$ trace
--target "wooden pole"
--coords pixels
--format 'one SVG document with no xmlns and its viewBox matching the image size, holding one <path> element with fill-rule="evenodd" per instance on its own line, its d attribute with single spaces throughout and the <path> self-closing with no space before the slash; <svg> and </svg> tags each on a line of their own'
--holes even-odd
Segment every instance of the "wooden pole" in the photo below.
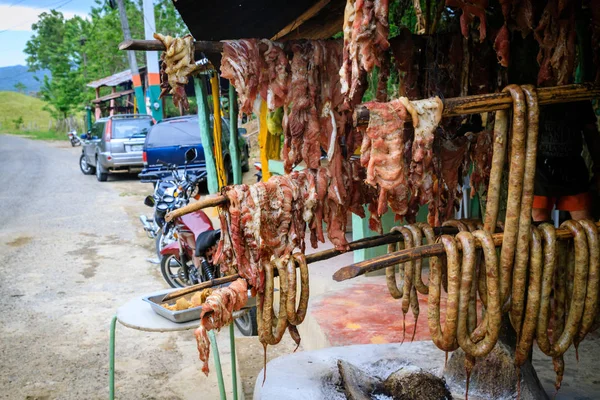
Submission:
<svg viewBox="0 0 600 400">
<path fill-rule="evenodd" d="M 512 98 L 508 92 L 503 92 L 499 93 L 495 93 L 443 99 L 444 107 L 442 117 L 448 117 L 471 114 L 476 114 L 506 109 L 510 109 L 512 105 Z M 573 102 L 585 100 L 590 100 L 594 98 L 600 97 L 600 87 L 589 84 L 575 84 L 554 87 L 540 88 L 537 89 L 539 105 Z M 354 117 L 355 125 L 364 125 L 368 124 L 369 118 L 369 111 L 364 105 L 360 105 L 355 108 Z M 410 115 L 407 115 L 407 121 L 410 121 Z"/>
<path fill-rule="evenodd" d="M 420 246 L 391 253 L 344 267 L 334 273 L 333 279 L 338 282 L 354 278 L 367 273 L 401 263 L 426 257 L 445 255 L 445 251 L 442 243 L 434 243 L 436 244 Z M 566 229 L 556 229 L 557 239 L 564 240 L 572 238 L 571 232 Z M 495 246 L 497 247 L 502 245 L 503 233 L 497 233 L 492 236 Z M 476 239 L 476 246 L 481 247 L 479 241 Z M 458 249 L 461 249 L 460 242 L 457 242 Z M 600 221 L 595 224 L 600 228 Z"/>
<path fill-rule="evenodd" d="M 342 250 L 330 249 L 306 255 L 306 262 L 308 264 L 329 259 L 346 252 L 384 245 L 403 241 L 403 236 L 398 232 L 393 232 L 373 237 L 363 238 L 348 244 L 348 250 Z M 162 301 L 167 301 L 190 293 L 226 283 L 232 282 L 241 277 L 237 274 L 232 275 L 204 282 L 172 292 L 165 296 Z M 457 233 L 457 229 L 453 227 L 440 227 L 433 230 L 436 235 L 443 234 L 453 234 Z M 274 272 L 277 276 L 277 271 Z"/>
<path fill-rule="evenodd" d="M 202 75 L 194 77 L 194 86 L 198 109 L 198 116 L 201 140 L 204 152 L 207 177 L 207 184 L 209 193 L 213 194 L 218 192 L 218 185 L 217 174 L 212 142 L 212 131 L 210 128 L 210 115 L 208 107 L 206 84 L 204 80 L 204 76 Z"/>
<path fill-rule="evenodd" d="M 165 51 L 166 49 L 163 43 L 157 40 L 138 40 L 128 39 L 130 40 L 125 40 L 119 44 L 119 50 L 149 51 Z M 196 52 L 215 53 L 221 53 L 223 49 L 223 43 L 216 41 L 194 41 L 194 47 Z"/>
<path fill-rule="evenodd" d="M 187 205 L 183 207 L 170 212 L 166 215 L 165 220 L 169 222 L 176 218 L 180 217 L 184 215 L 204 208 L 213 207 L 226 204 L 227 200 L 225 196 L 219 195 L 211 195 L 213 196 L 208 196 L 196 202 Z"/>
</svg>

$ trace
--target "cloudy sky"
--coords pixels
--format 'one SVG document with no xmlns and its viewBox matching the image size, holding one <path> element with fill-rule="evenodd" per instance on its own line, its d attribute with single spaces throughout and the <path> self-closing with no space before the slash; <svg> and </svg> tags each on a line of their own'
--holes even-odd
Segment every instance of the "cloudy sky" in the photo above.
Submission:
<svg viewBox="0 0 600 400">
<path fill-rule="evenodd" d="M 16 65 L 25 65 L 25 55 L 23 52 L 26 43 L 30 38 L 32 34 L 31 29 L 31 25 L 37 21 L 38 15 L 45 11 L 52 9 L 56 9 L 60 11 L 68 18 L 77 15 L 84 16 L 88 14 L 96 0 L 0 0 L 0 67 Z"/>
</svg>

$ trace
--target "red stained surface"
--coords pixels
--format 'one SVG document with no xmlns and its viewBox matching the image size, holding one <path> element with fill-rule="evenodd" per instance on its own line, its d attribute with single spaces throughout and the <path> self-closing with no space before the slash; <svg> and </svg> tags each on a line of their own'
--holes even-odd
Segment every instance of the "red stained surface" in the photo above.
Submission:
<svg viewBox="0 0 600 400">
<path fill-rule="evenodd" d="M 400 300 L 392 298 L 385 283 L 379 284 L 358 284 L 343 290 L 337 291 L 313 304 L 311 313 L 316 319 L 332 346 L 340 346 L 358 344 L 398 343 L 402 341 L 403 335 L 403 317 Z M 420 310 L 415 337 L 415 341 L 431 340 L 427 319 L 427 295 L 419 295 L 419 305 Z M 414 316 L 410 310 L 405 318 L 406 328 L 405 342 L 410 342 L 414 328 Z M 446 294 L 442 291 L 440 312 L 442 327 L 444 322 Z"/>
</svg>

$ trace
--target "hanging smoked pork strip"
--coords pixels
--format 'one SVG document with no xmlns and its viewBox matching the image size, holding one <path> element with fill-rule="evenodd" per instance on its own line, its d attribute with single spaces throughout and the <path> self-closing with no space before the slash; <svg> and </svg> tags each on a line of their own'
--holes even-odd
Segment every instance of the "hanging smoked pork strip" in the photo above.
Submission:
<svg viewBox="0 0 600 400">
<path fill-rule="evenodd" d="M 246 40 L 227 41 L 223 43 L 223 49 L 221 67 L 221 76 L 231 81 L 237 90 L 240 106 L 240 111 L 249 114 L 252 112 L 253 105 L 258 93 L 261 76 L 261 72 L 263 69 L 259 49 L 259 42 L 255 39 L 244 39 Z"/>
<path fill-rule="evenodd" d="M 344 40 L 343 62 L 339 72 L 341 79 L 341 90 L 349 103 L 355 98 L 356 93 L 364 89 L 359 88 L 364 83 L 363 79 L 366 73 L 372 71 L 375 66 L 380 66 L 383 52 L 389 48 L 388 36 L 389 32 L 388 17 L 389 5 L 387 0 L 347 0 L 345 11 L 343 28 Z"/>
<path fill-rule="evenodd" d="M 572 83 L 575 60 L 575 44 L 576 34 L 575 27 L 574 0 L 549 0 L 544 10 L 538 25 L 534 32 L 535 38 L 539 44 L 538 62 L 540 66 L 538 77 L 538 86 L 552 86 Z"/>
<path fill-rule="evenodd" d="M 408 207 L 408 166 L 404 155 L 405 151 L 404 134 L 404 122 L 406 118 L 406 109 L 403 103 L 406 98 L 394 100 L 388 103 L 369 102 L 364 105 L 370 110 L 369 124 L 364 134 L 361 150 L 361 164 L 367 168 L 365 183 L 379 188 L 379 196 L 377 212 L 380 216 L 385 213 L 389 202 L 393 212 L 402 217 L 406 214 Z"/>
<path fill-rule="evenodd" d="M 467 38 L 469 34 L 469 26 L 476 16 L 479 20 L 479 39 L 481 43 L 485 40 L 487 33 L 487 21 L 485 11 L 488 6 L 488 0 L 446 0 L 446 6 L 461 8 L 462 12 L 460 19 L 461 31 L 464 37 Z"/>
</svg>

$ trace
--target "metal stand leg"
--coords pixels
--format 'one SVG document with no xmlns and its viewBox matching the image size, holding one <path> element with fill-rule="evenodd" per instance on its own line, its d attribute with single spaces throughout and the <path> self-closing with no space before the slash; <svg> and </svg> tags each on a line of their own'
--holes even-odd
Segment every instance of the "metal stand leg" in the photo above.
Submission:
<svg viewBox="0 0 600 400">
<path fill-rule="evenodd" d="M 214 356 L 214 360 L 217 376 L 220 395 L 221 400 L 226 400 L 226 396 L 222 371 L 219 352 L 215 334 L 213 330 L 209 330 L 208 334 L 211 344 L 212 349 Z"/>
<path fill-rule="evenodd" d="M 231 359 L 232 382 L 233 386 L 233 399 L 236 400 L 238 399 L 237 382 L 236 354 L 235 347 L 234 324 L 233 321 L 229 326 L 230 343 Z"/>
<path fill-rule="evenodd" d="M 109 399 L 114 400 L 114 374 L 115 368 L 114 370 L 115 354 L 115 334 L 117 317 L 115 315 L 111 321 L 110 333 L 109 350 Z"/>
</svg>

